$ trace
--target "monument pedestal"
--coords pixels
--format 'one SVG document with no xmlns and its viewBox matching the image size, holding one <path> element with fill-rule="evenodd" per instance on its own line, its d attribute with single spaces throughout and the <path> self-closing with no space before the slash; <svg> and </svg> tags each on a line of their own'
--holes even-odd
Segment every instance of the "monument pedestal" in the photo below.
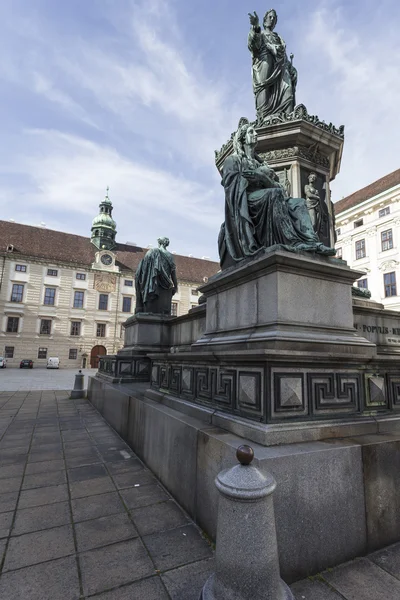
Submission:
<svg viewBox="0 0 400 600">
<path fill-rule="evenodd" d="M 150 381 L 150 367 L 151 361 L 148 354 L 169 351 L 171 345 L 169 324 L 173 317 L 159 314 L 139 313 L 128 319 L 125 323 L 125 341 L 124 348 L 115 355 L 109 355 L 101 358 L 99 366 L 99 376 L 113 383 L 131 383 L 137 381 Z"/>
</svg>

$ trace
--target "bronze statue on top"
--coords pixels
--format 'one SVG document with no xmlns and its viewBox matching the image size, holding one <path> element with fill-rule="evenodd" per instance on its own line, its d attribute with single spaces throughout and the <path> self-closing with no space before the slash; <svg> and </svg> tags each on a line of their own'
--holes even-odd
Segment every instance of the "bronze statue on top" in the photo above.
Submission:
<svg viewBox="0 0 400 600">
<path fill-rule="evenodd" d="M 249 14 L 251 27 L 248 38 L 248 46 L 253 58 L 252 65 L 253 87 L 256 105 L 258 124 L 262 124 L 267 116 L 275 114 L 293 112 L 295 105 L 295 95 L 297 80 L 297 72 L 288 58 L 286 52 L 286 45 L 283 39 L 274 31 L 277 21 L 277 12 L 272 9 L 266 12 L 263 21 L 264 30 L 262 32 L 257 13 Z"/>
<path fill-rule="evenodd" d="M 279 182 L 279 178 L 273 169 L 258 156 L 255 150 L 257 143 L 257 133 L 254 125 L 242 118 L 233 141 L 234 153 L 225 160 L 222 172 L 222 184 L 225 189 L 225 221 L 221 227 L 218 241 L 221 269 L 235 265 L 244 259 L 256 256 L 259 251 L 272 246 L 276 246 L 291 251 L 309 251 L 327 255 L 334 255 L 337 251 L 322 244 L 314 230 L 305 199 L 289 197 Z"/>
<path fill-rule="evenodd" d="M 171 315 L 171 308 L 172 296 L 176 293 L 178 286 L 176 274 L 176 268 L 173 255 L 167 249 L 170 240 L 166 237 L 157 239 L 159 247 L 150 249 L 139 263 L 135 277 L 136 299 L 136 306 L 135 313 L 147 313 Z"/>
</svg>

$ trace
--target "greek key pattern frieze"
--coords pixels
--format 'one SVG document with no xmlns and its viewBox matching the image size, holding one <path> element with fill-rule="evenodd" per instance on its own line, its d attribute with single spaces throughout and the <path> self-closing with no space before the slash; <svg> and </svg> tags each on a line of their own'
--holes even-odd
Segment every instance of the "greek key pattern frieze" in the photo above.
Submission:
<svg viewBox="0 0 400 600">
<path fill-rule="evenodd" d="M 308 392 L 311 404 L 312 412 L 318 414 L 332 412 L 345 412 L 356 413 L 361 411 L 361 401 L 363 388 L 361 375 L 357 373 L 309 373 L 307 377 L 308 387 Z"/>
</svg>

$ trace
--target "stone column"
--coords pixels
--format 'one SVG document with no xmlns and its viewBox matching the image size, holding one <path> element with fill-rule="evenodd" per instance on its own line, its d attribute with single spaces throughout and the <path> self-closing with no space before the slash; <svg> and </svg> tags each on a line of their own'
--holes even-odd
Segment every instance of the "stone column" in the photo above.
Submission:
<svg viewBox="0 0 400 600">
<path fill-rule="evenodd" d="M 220 494 L 218 513 L 216 548 L 216 572 L 207 580 L 199 600 L 295 600 L 290 590 L 280 577 L 275 521 L 272 495 L 276 485 L 274 478 L 269 473 L 265 476 L 256 468 L 250 465 L 255 453 L 249 446 L 240 446 L 236 454 L 240 464 L 230 469 L 222 471 L 217 477 L 215 482 Z"/>
</svg>

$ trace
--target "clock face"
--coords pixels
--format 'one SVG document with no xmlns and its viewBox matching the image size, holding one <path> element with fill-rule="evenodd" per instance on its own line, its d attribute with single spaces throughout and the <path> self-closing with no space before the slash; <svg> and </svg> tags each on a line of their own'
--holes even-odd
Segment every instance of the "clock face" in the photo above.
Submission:
<svg viewBox="0 0 400 600">
<path fill-rule="evenodd" d="M 105 265 L 111 265 L 112 263 L 112 256 L 108 254 L 103 254 L 101 257 L 101 262 Z"/>
</svg>

